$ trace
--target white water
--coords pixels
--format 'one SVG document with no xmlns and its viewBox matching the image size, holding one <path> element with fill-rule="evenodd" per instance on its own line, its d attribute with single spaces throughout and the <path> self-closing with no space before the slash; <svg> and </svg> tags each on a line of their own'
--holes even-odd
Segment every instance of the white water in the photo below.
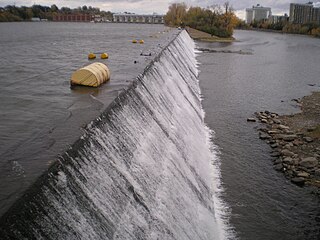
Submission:
<svg viewBox="0 0 320 240">
<path fill-rule="evenodd" d="M 218 158 L 210 140 L 211 133 L 204 123 L 204 113 L 201 106 L 200 90 L 197 78 L 198 74 L 193 42 L 186 32 L 182 32 L 162 53 L 154 63 L 137 81 L 135 87 L 130 88 L 113 107 L 100 118 L 97 124 L 92 124 L 82 142 L 64 155 L 58 172 L 52 175 L 30 202 L 26 211 L 31 219 L 18 221 L 11 230 L 17 238 L 26 237 L 30 239 L 142 239 L 228 239 L 227 226 L 223 214 L 224 205 L 219 197 L 221 189 Z"/>
</svg>

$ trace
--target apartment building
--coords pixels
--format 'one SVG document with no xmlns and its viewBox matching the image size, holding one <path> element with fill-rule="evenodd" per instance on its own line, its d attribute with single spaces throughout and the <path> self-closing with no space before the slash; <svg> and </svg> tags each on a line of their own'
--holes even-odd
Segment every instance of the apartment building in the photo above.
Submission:
<svg viewBox="0 0 320 240">
<path fill-rule="evenodd" d="M 314 6 L 312 2 L 309 2 L 305 4 L 291 3 L 290 6 L 290 15 L 289 19 L 290 23 L 300 24 L 311 23 L 315 23 L 320 24 L 320 8 Z"/>
<path fill-rule="evenodd" d="M 251 23 L 255 21 L 257 21 L 268 20 L 271 16 L 272 15 L 271 8 L 267 7 L 264 7 L 259 4 L 256 5 L 251 8 L 247 8 L 246 11 L 246 23 L 250 24 Z"/>
</svg>

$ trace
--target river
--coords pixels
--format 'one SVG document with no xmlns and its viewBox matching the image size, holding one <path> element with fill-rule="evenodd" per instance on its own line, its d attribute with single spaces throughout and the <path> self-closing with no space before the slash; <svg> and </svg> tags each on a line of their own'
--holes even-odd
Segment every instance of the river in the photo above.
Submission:
<svg viewBox="0 0 320 240">
<path fill-rule="evenodd" d="M 1 86 L 0 191 L 0 215 L 7 228 L 0 235 L 31 238 L 138 239 L 257 239 L 319 239 L 319 200 L 306 189 L 295 186 L 274 170 L 270 155 L 270 147 L 258 139 L 259 123 L 247 123 L 246 119 L 258 111 L 267 110 L 286 114 L 300 111 L 290 99 L 301 97 L 319 89 L 320 41 L 310 37 L 236 30 L 234 43 L 197 43 L 198 48 L 214 49 L 214 53 L 198 52 L 199 76 L 205 122 L 213 132 L 211 156 L 206 138 L 210 135 L 203 125 L 203 113 L 200 105 L 192 43 L 187 36 L 177 37 L 179 31 L 159 25 L 125 24 L 49 23 L 0 23 L 0 62 L 3 67 L 0 72 Z M 69 89 L 69 77 L 74 70 L 88 64 L 87 53 L 105 51 L 111 56 L 105 63 L 111 68 L 111 81 L 98 89 L 86 88 Z M 156 61 L 152 61 L 172 39 L 175 39 Z M 146 40 L 144 45 L 130 43 L 133 38 Z M 208 169 L 213 176 L 211 189 Z M 29 194 L 20 198 L 27 188 Z M 3 215 L 14 202 L 12 210 Z M 214 164 L 213 168 L 208 167 L 209 160 Z M 130 90 L 123 92 L 130 85 Z"/>
<path fill-rule="evenodd" d="M 217 51 L 234 51 L 243 53 L 200 53 L 198 59 L 200 66 L 200 74 L 199 78 L 203 96 L 203 104 L 206 114 L 206 121 L 209 127 L 215 131 L 214 142 L 220 150 L 222 182 L 225 189 L 224 198 L 230 204 L 231 218 L 231 223 L 240 239 L 320 239 L 320 202 L 308 190 L 298 187 L 285 178 L 283 174 L 275 171 L 270 154 L 271 148 L 263 141 L 259 140 L 258 133 L 259 123 L 247 123 L 246 118 L 254 116 L 254 112 L 267 110 L 283 114 L 291 114 L 299 111 L 292 99 L 300 98 L 320 89 L 319 75 L 320 49 L 320 40 L 306 36 L 277 34 L 252 31 L 236 31 L 234 37 L 238 40 L 233 43 L 198 43 L 198 48 L 213 49 Z"/>
<path fill-rule="evenodd" d="M 85 125 L 95 118 L 116 98 L 119 93 L 135 79 L 162 48 L 176 34 L 175 30 L 168 33 L 168 29 L 162 25 L 70 23 L 38 22 L 25 22 L 21 23 L 0 23 L 0 63 L 2 67 L 0 71 L 0 80 L 1 84 L 0 93 L 1 104 L 0 109 L 0 156 L 0 216 L 4 213 L 8 208 L 54 161 L 58 154 L 62 153 L 83 134 Z M 69 82 L 72 73 L 76 70 L 91 63 L 87 58 L 90 52 L 98 53 L 105 52 L 109 53 L 109 59 L 101 60 L 99 53 L 96 60 L 107 64 L 111 72 L 111 81 L 97 89 L 89 88 L 76 88 L 71 91 Z M 132 39 L 145 39 L 145 44 L 131 44 Z M 152 56 L 140 56 L 141 52 L 146 55 L 151 52 Z"/>
</svg>

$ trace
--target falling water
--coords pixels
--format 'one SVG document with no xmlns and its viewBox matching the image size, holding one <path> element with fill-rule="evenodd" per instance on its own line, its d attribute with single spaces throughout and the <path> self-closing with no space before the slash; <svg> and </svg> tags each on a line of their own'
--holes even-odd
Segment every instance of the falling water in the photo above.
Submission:
<svg viewBox="0 0 320 240">
<path fill-rule="evenodd" d="M 121 93 L 99 118 L 89 124 L 85 134 L 66 152 L 59 159 L 2 218 L 0 234 L 1 239 L 177 239 L 227 239 L 227 225 L 223 215 L 224 206 L 219 197 L 219 161 L 210 139 L 211 133 L 204 123 L 204 113 L 201 106 L 200 90 L 197 78 L 197 63 L 195 58 L 194 43 L 184 30 L 175 38 L 132 84 L 127 90 Z"/>
</svg>

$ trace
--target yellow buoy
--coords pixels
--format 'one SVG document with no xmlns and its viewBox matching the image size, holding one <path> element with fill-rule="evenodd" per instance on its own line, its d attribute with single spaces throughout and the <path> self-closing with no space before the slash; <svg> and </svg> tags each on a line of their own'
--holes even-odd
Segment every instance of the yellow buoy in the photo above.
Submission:
<svg viewBox="0 0 320 240">
<path fill-rule="evenodd" d="M 97 56 L 93 53 L 89 53 L 88 56 L 89 61 L 91 59 L 95 59 L 96 57 Z"/>
<path fill-rule="evenodd" d="M 133 38 L 132 43 L 137 43 L 137 41 L 138 40 L 134 39 Z"/>
<path fill-rule="evenodd" d="M 141 39 L 139 42 L 140 44 L 144 44 L 144 40 Z"/>
<path fill-rule="evenodd" d="M 72 74 L 70 83 L 72 84 L 70 85 L 82 85 L 86 86 L 97 87 L 99 86 L 110 79 L 110 71 L 106 65 L 102 63 L 96 62 L 95 62 L 76 71 Z"/>
<path fill-rule="evenodd" d="M 107 53 L 102 53 L 100 57 L 102 58 L 100 59 L 108 59 L 108 57 L 109 57 Z"/>
</svg>

